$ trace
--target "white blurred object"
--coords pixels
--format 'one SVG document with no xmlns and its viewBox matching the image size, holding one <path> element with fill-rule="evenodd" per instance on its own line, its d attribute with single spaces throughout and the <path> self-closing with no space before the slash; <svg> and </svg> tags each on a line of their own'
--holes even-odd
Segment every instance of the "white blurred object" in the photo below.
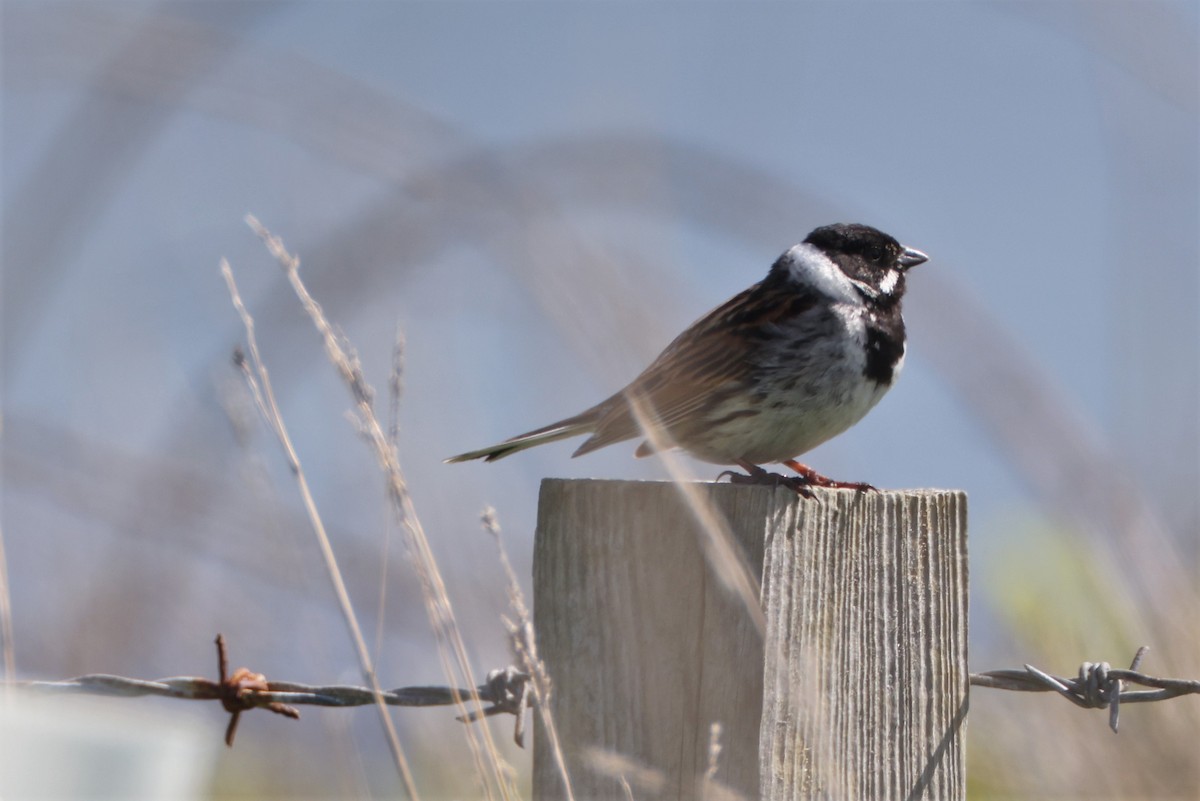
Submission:
<svg viewBox="0 0 1200 801">
<path fill-rule="evenodd" d="M 0 800 L 9 801 L 64 799 L 197 799 L 207 797 L 220 734 L 207 719 L 202 725 L 194 710 L 182 710 L 176 701 L 170 710 L 156 703 L 154 708 L 143 699 L 106 699 L 77 696 L 37 697 L 13 692 L 7 700 L 0 694 Z"/>
</svg>

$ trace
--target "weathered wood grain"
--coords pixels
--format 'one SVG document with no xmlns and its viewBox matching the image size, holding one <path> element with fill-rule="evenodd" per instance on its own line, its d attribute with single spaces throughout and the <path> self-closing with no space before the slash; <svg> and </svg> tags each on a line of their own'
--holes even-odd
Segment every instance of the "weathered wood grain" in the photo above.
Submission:
<svg viewBox="0 0 1200 801">
<path fill-rule="evenodd" d="M 822 492 L 805 501 L 788 490 L 728 485 L 699 485 L 705 496 L 724 518 L 756 576 L 762 575 L 765 640 L 741 600 L 721 583 L 705 560 L 695 518 L 670 483 L 546 479 L 542 486 L 534 570 L 534 614 L 539 647 L 554 684 L 551 706 L 577 800 L 628 798 L 622 778 L 638 801 L 730 797 L 782 799 L 835 798 L 965 798 L 962 743 L 967 691 L 965 497 L 959 492 Z M 535 737 L 534 799 L 566 797 L 541 729 Z M 712 723 L 722 725 L 716 773 L 706 780 Z"/>
</svg>

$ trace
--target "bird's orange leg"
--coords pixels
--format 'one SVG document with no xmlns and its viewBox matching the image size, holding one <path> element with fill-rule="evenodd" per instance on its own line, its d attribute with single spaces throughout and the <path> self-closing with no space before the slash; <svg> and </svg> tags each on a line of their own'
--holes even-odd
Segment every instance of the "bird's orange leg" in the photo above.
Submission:
<svg viewBox="0 0 1200 801">
<path fill-rule="evenodd" d="M 874 486 L 861 482 L 846 482 L 833 480 L 818 473 L 811 468 L 792 459 L 780 462 L 797 473 L 807 485 L 840 489 L 852 489 L 860 492 L 873 491 L 878 491 Z"/>
</svg>

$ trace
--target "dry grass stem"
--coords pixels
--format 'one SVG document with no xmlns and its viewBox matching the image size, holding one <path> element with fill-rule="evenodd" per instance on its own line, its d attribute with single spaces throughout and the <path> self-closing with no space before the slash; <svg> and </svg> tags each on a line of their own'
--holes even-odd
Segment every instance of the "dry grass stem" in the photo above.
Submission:
<svg viewBox="0 0 1200 801">
<path fill-rule="evenodd" d="M 663 772 L 625 755 L 594 747 L 589 747 L 585 750 L 584 758 L 589 767 L 598 773 L 617 779 L 626 790 L 627 797 L 634 797 L 634 789 L 651 797 L 658 797 L 666 791 L 667 779 Z"/>
<path fill-rule="evenodd" d="M 342 613 L 347 623 L 365 680 L 376 694 L 376 704 L 394 760 L 409 797 L 416 801 L 419 797 L 408 763 L 401 746 L 389 711 L 380 696 L 382 692 L 375 670 L 322 520 L 300 462 L 277 405 L 269 375 L 258 348 L 253 319 L 244 305 L 228 262 L 222 258 L 220 268 L 230 293 L 232 302 L 243 323 L 247 336 L 248 358 L 240 355 L 237 360 L 260 412 L 273 430 L 284 451 L 289 467 L 296 478 L 303 504 L 317 538 L 327 571 Z"/>
<path fill-rule="evenodd" d="M 4 675 L 5 681 L 12 681 L 16 680 L 15 653 L 13 641 L 13 634 L 11 604 L 3 532 L 0 528 L 0 644 L 3 654 Z"/>
<path fill-rule="evenodd" d="M 643 434 L 652 445 L 700 526 L 700 544 L 707 562 L 722 585 L 739 598 L 760 635 L 765 631 L 765 619 L 760 602 L 761 586 L 756 573 L 750 567 L 744 553 L 735 540 L 726 520 L 716 511 L 711 502 L 696 484 L 696 477 L 672 449 L 673 444 L 666 434 L 653 408 L 641 397 L 629 395 L 627 400 Z"/>
<path fill-rule="evenodd" d="M 386 478 L 388 495 L 394 515 L 405 534 L 411 562 L 420 580 L 428 618 L 439 645 L 438 654 L 449 685 L 471 687 L 470 701 L 476 715 L 483 715 L 483 705 L 474 687 L 471 667 L 441 572 L 413 504 L 398 457 L 373 408 L 373 390 L 366 381 L 357 357 L 336 332 L 299 276 L 299 259 L 288 252 L 279 238 L 274 236 L 253 216 L 247 216 L 246 222 L 262 240 L 284 270 L 290 284 L 321 337 L 328 357 L 350 391 L 367 440 Z M 466 726 L 464 731 L 485 795 L 491 799 L 497 790 L 506 799 L 515 796 L 489 728 Z M 471 715 L 464 699 L 455 695 L 462 715 Z M 487 765 L 482 758 L 482 752 L 487 752 Z M 483 739 L 482 751 L 477 736 Z"/>
<path fill-rule="evenodd" d="M 524 670 L 531 678 L 534 704 L 541 719 L 560 776 L 567 801 L 574 801 L 574 796 L 565 758 L 549 704 L 552 684 L 544 664 L 538 656 L 535 632 L 532 617 L 515 571 L 512 566 L 503 543 L 499 523 L 494 509 L 487 506 L 481 516 L 483 527 L 494 539 L 502 568 L 507 578 L 509 603 L 517 617 L 516 622 L 505 619 L 514 648 Z"/>
<path fill-rule="evenodd" d="M 720 722 L 713 722 L 710 728 L 710 737 L 707 768 L 705 774 L 705 780 L 714 780 L 719 766 L 719 759 L 722 748 L 720 740 L 722 729 Z"/>
<path fill-rule="evenodd" d="M 666 776 L 663 772 L 629 756 L 589 746 L 585 752 L 584 757 L 588 765 L 598 773 L 611 777 L 620 783 L 628 800 L 640 793 L 647 797 L 661 797 L 668 789 Z M 743 795 L 719 782 L 702 777 L 700 788 L 702 801 L 749 801 Z"/>
<path fill-rule="evenodd" d="M 0 652 L 2 652 L 4 671 L 4 680 L 11 681 L 16 681 L 15 654 L 13 639 L 12 611 L 3 533 L 2 527 L 0 527 Z M 3 437 L 3 417 L 0 415 L 0 437 Z"/>
<path fill-rule="evenodd" d="M 393 344 L 392 361 L 392 368 L 389 378 L 389 413 L 388 442 L 393 451 L 399 453 L 399 412 L 403 386 L 404 350 L 405 342 L 401 328 L 397 325 Z M 389 576 L 393 518 L 388 522 L 384 532 L 381 550 L 379 591 L 375 648 L 375 657 L 377 663 L 381 652 L 385 627 L 388 577 Z"/>
</svg>

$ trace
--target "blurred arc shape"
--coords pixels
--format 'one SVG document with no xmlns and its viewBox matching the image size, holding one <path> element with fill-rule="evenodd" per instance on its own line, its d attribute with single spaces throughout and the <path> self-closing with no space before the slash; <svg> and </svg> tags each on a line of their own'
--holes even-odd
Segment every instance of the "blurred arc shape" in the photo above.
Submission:
<svg viewBox="0 0 1200 801">
<path fill-rule="evenodd" d="M 22 214 L 47 214 L 43 199 L 80 158 L 100 169 L 154 139 L 174 110 L 193 107 L 292 137 L 339 163 L 382 172 L 396 187 L 394 194 L 333 238 L 303 254 L 308 265 L 338 263 L 337 289 L 314 273 L 311 282 L 333 313 L 346 313 L 382 279 L 396 281 L 395 271 L 380 271 L 369 253 L 401 253 L 408 269 L 467 239 L 478 243 L 509 266 L 582 359 L 609 376 L 621 370 L 594 343 L 615 341 L 620 332 L 653 330 L 661 297 L 640 297 L 606 319 L 577 314 L 610 278 L 592 244 L 578 239 L 563 222 L 565 207 L 606 208 L 662 216 L 665 208 L 642 191 L 648 179 L 671 192 L 670 213 L 728 238 L 755 245 L 794 238 L 797 220 L 842 220 L 847 214 L 794 184 L 698 145 L 638 134 L 544 140 L 500 149 L 481 147 L 432 116 L 320 66 L 280 53 L 221 63 L 245 41 L 197 23 L 152 13 L 97 75 L 89 59 L 53 59 L 89 37 L 90 27 L 110 28 L 128 18 L 105 11 L 82 16 L 18 5 L 7 20 L 37 34 L 17 43 L 30 62 L 29 72 L 5 72 L 5 83 L 36 84 L 47 76 L 85 84 L 90 92 L 74 119 L 105 128 L 123 115 L 112 99 L 125 96 L 163 107 L 155 115 L 124 115 L 118 152 L 110 139 L 70 131 L 49 147 L 40 167 L 5 208 L 6 229 L 15 233 L 6 247 L 6 259 L 42 268 L 21 270 L 27 280 L 5 286 L 6 349 L 16 349 L 32 319 L 18 311 L 38 308 L 73 248 L 83 245 L 99 186 L 114 192 L 120 178 L 104 172 L 80 183 L 94 188 L 58 203 L 49 219 L 67 220 L 76 245 L 57 228 L 22 224 Z M 1131 475 L 1065 396 L 986 311 L 954 283 L 952 264 L 923 277 L 922 292 L 912 293 L 910 317 L 924 334 L 916 357 L 929 360 L 993 438 L 1045 508 L 1095 537 L 1115 543 L 1125 555 L 1145 545 L 1171 552 L 1177 544 Z M 1156 80 L 1144 64 L 1187 51 L 1189 26 L 1168 5 L 1157 6 L 1153 24 L 1181 29 L 1164 55 L 1144 39 L 1125 37 L 1112 12 L 1081 18 L 1060 12 L 1025 12 L 1043 23 L 1069 27 L 1098 52 L 1186 110 L 1194 95 Z M 1155 597 L 1194 598 L 1177 560 L 1167 558 L 1149 575 L 1138 575 L 1137 586 L 1162 626 L 1174 619 Z M 334 96 L 345 109 L 372 109 L 366 124 L 358 113 L 307 115 L 302 126 L 294 125 L 297 109 L 324 107 Z M 276 4 L 234 4 L 216 14 L 268 15 Z M 291 300 L 279 294 L 268 301 L 260 318 L 281 320 Z M 605 350 L 630 352 L 646 345 L 620 340 Z M 253 81 L 253 67 L 274 66 L 266 83 Z M 572 253 L 569 264 L 546 254 Z M 395 142 L 409 143 L 398 156 Z"/>
</svg>

